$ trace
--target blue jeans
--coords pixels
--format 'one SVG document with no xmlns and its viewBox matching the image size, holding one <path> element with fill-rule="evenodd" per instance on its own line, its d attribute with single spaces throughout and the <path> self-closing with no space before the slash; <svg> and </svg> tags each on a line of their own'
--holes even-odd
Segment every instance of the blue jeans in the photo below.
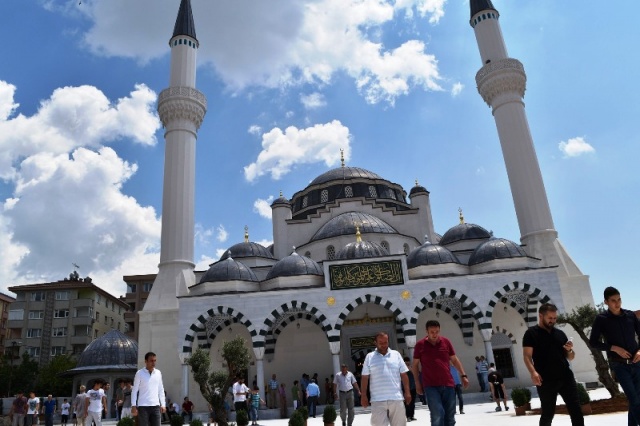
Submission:
<svg viewBox="0 0 640 426">
<path fill-rule="evenodd" d="M 635 419 L 636 424 L 640 424 L 640 363 L 632 364 L 626 364 L 614 362 L 610 362 L 610 366 L 614 373 L 624 392 L 627 397 L 629 404 L 629 421 L 631 421 L 631 414 Z"/>
<path fill-rule="evenodd" d="M 453 387 L 439 386 L 427 386 L 425 389 L 425 394 L 430 413 L 431 426 L 455 426 L 455 421 L 456 404 L 455 395 L 455 391 Z"/>
<path fill-rule="evenodd" d="M 258 407 L 253 406 L 253 405 L 254 404 L 250 405 L 250 417 L 252 422 L 257 422 L 258 418 Z"/>
</svg>

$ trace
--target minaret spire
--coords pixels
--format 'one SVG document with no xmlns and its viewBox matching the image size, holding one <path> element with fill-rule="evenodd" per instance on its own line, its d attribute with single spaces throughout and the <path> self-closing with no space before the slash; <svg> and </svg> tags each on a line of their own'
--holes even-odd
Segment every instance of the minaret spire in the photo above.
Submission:
<svg viewBox="0 0 640 426">
<path fill-rule="evenodd" d="M 181 0 L 181 2 L 177 18 L 175 24 L 172 38 L 181 35 L 189 36 L 190 37 L 197 41 L 194 22 L 191 8 L 191 4 L 190 0 Z"/>
</svg>

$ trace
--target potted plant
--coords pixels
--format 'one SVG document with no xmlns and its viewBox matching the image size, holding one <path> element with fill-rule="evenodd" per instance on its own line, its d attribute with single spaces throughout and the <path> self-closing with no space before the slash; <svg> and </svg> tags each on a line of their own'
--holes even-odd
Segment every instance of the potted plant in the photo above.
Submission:
<svg viewBox="0 0 640 426">
<path fill-rule="evenodd" d="M 304 426 L 306 426 L 309 413 L 308 408 L 305 406 L 303 406 L 299 408 L 295 411 L 299 411 L 302 416 L 304 420 Z"/>
<path fill-rule="evenodd" d="M 323 421 L 325 426 L 333 426 L 337 417 L 336 407 L 332 404 L 327 404 L 324 409 L 323 414 Z"/>
<path fill-rule="evenodd" d="M 203 426 L 203 422 L 199 419 L 193 419 L 189 424 L 189 426 Z"/>
<path fill-rule="evenodd" d="M 524 388 L 515 387 L 511 392 L 511 398 L 515 407 L 515 411 L 517 416 L 526 415 L 526 408 L 527 398 L 526 393 Z"/>
<path fill-rule="evenodd" d="M 184 423 L 184 419 L 179 415 L 172 415 L 170 419 L 170 425 L 173 426 L 182 426 Z"/>
<path fill-rule="evenodd" d="M 288 425 L 289 426 L 304 426 L 305 424 L 305 420 L 303 415 L 300 409 L 296 410 L 294 410 L 289 420 Z"/>
<path fill-rule="evenodd" d="M 125 417 L 123 418 L 117 422 L 117 426 L 135 426 L 135 420 L 131 417 Z"/>
<path fill-rule="evenodd" d="M 236 424 L 239 426 L 247 426 L 249 423 L 249 418 L 248 414 L 246 410 L 241 409 L 241 410 L 236 411 Z"/>
<path fill-rule="evenodd" d="M 529 388 L 523 388 L 526 398 L 526 405 L 525 403 L 526 410 L 531 410 L 531 404 L 530 404 L 532 396 L 531 391 Z"/>
<path fill-rule="evenodd" d="M 576 384 L 577 388 L 578 398 L 581 408 L 583 415 L 588 415 L 592 414 L 592 408 L 590 404 L 591 400 L 589 395 L 586 389 L 582 383 L 578 382 Z"/>
</svg>

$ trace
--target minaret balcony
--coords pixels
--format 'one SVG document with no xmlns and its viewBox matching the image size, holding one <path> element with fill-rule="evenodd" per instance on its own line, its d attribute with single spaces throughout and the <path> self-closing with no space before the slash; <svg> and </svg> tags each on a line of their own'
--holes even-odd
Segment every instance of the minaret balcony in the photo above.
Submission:
<svg viewBox="0 0 640 426">
<path fill-rule="evenodd" d="M 159 93 L 158 99 L 158 112 L 163 125 L 167 128 L 167 124 L 170 120 L 177 119 L 186 119 L 195 123 L 197 129 L 200 127 L 207 110 L 207 100 L 203 93 L 192 87 L 177 86 L 168 88 Z"/>
<path fill-rule="evenodd" d="M 494 107 L 493 101 L 497 96 L 510 93 L 522 99 L 526 89 L 526 76 L 523 64 L 516 59 L 510 58 L 506 58 L 490 62 L 484 65 L 476 74 L 477 89 L 487 104 Z"/>
</svg>

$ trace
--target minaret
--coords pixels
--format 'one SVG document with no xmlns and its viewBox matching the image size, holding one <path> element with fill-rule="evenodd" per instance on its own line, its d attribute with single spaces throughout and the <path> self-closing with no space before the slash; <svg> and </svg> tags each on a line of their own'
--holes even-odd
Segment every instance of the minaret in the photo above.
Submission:
<svg viewBox="0 0 640 426">
<path fill-rule="evenodd" d="M 172 36 L 169 42 L 171 50 L 171 63 L 169 87 L 160 93 L 158 99 L 158 113 L 165 129 L 165 155 L 162 214 L 161 249 L 159 271 L 152 290 L 145 305 L 145 309 L 174 309 L 178 307 L 176 296 L 188 294 L 188 287 L 195 284 L 194 267 L 194 211 L 195 189 L 195 149 L 197 133 L 206 112 L 206 97 L 195 88 L 196 78 L 196 55 L 199 44 L 196 36 L 190 1 L 182 0 Z"/>
<path fill-rule="evenodd" d="M 491 0 L 470 0 L 471 17 L 470 24 L 474 30 L 483 66 L 476 75 L 476 81 L 479 92 L 486 103 L 492 108 L 508 176 L 521 235 L 521 241 L 528 255 L 542 259 L 544 265 L 557 267 L 558 275 L 562 288 L 565 301 L 573 300 L 575 306 L 586 303 L 593 303 L 588 277 L 584 275 L 573 261 L 557 238 L 546 193 L 525 110 L 523 99 L 526 87 L 526 75 L 521 62 L 508 56 L 499 22 L 500 15 L 493 5 Z"/>
</svg>

